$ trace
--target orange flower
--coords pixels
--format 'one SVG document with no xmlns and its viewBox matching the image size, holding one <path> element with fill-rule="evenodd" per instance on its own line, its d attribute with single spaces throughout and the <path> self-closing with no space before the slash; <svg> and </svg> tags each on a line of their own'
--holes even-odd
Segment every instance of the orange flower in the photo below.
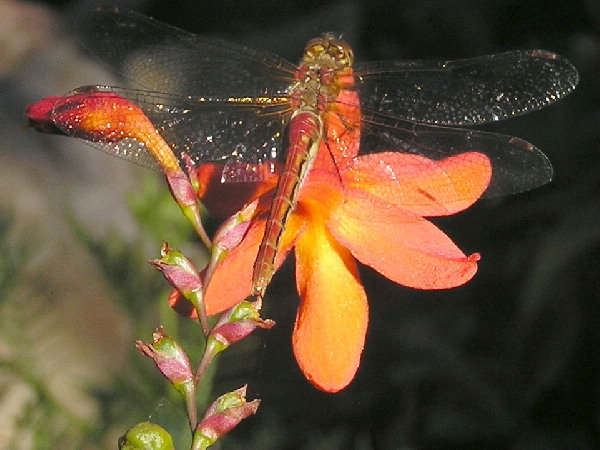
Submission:
<svg viewBox="0 0 600 450">
<path fill-rule="evenodd" d="M 349 385 L 358 369 L 368 323 L 367 297 L 359 278 L 356 260 L 374 269 L 398 284 L 419 289 L 442 289 L 456 287 L 468 281 L 476 273 L 479 254 L 467 256 L 437 227 L 422 217 L 454 214 L 468 207 L 481 196 L 490 182 L 492 169 L 488 157 L 474 151 L 436 161 L 414 154 L 388 152 L 352 157 L 357 150 L 358 133 L 349 137 L 338 155 L 334 146 L 323 144 L 312 169 L 299 192 L 298 201 L 283 235 L 276 263 L 278 268 L 291 249 L 295 248 L 297 289 L 301 299 L 293 333 L 293 350 L 301 370 L 316 387 L 328 392 L 336 392 Z M 251 291 L 253 267 L 265 227 L 265 209 L 269 207 L 269 195 L 265 194 L 244 238 L 218 266 L 207 287 L 205 303 L 209 315 L 220 312 L 245 299 Z M 332 114 L 328 122 L 327 138 L 338 133 L 345 124 L 333 122 L 338 115 Z M 337 160 L 332 164 L 330 154 Z"/>
</svg>

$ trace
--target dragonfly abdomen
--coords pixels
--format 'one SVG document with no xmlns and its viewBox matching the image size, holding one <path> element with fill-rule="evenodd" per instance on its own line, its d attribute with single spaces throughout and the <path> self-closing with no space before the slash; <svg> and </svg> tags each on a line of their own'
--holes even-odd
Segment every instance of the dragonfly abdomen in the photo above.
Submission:
<svg viewBox="0 0 600 450">
<path fill-rule="evenodd" d="M 278 182 L 266 222 L 265 230 L 254 265 L 252 285 L 252 295 L 262 298 L 271 280 L 275 270 L 275 260 L 279 251 L 282 237 L 291 214 L 296 205 L 299 190 L 311 167 L 321 143 L 323 132 L 323 120 L 321 115 L 311 110 L 301 110 L 294 114 L 290 123 L 290 145 L 284 168 Z"/>
</svg>

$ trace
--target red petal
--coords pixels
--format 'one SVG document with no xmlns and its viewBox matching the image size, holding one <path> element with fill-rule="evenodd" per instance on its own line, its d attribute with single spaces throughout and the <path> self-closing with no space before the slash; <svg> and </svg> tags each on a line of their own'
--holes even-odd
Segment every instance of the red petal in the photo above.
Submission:
<svg viewBox="0 0 600 450">
<path fill-rule="evenodd" d="M 479 255 L 475 254 L 467 257 L 447 236 L 432 223 L 412 213 L 394 205 L 390 205 L 374 198 L 368 203 L 364 201 L 365 193 L 360 194 L 358 198 L 352 195 L 357 191 L 348 191 L 348 200 L 332 213 L 328 226 L 331 232 L 341 244 L 348 248 L 360 262 L 373 268 L 391 280 L 408 287 L 420 289 L 443 289 L 459 286 L 471 279 L 476 272 Z"/>
<path fill-rule="evenodd" d="M 319 388 L 327 392 L 336 392 L 346 387 L 353 379 L 360 363 L 368 321 L 368 307 L 366 295 L 360 282 L 355 261 L 347 250 L 342 247 L 321 224 L 316 224 L 302 234 L 296 245 L 296 273 L 298 290 L 302 300 L 301 306 L 297 316 L 293 337 L 293 347 L 296 358 L 301 369 L 309 381 Z"/>
<path fill-rule="evenodd" d="M 274 188 L 278 178 L 277 174 L 273 173 L 265 173 L 263 181 L 257 182 L 222 182 L 222 173 L 224 166 L 223 164 L 210 163 L 204 163 L 197 170 L 197 175 L 200 185 L 197 194 L 201 201 L 212 213 L 221 218 L 225 218 L 230 216 L 254 199 Z M 266 166 L 257 166 L 260 171 L 261 167 L 268 167 Z"/>
<path fill-rule="evenodd" d="M 441 216 L 453 214 L 467 208 L 479 198 L 487 188 L 491 179 L 492 171 L 490 161 L 485 155 L 475 152 L 464 153 L 436 161 L 418 155 L 394 152 L 387 152 L 361 156 L 355 160 L 354 165 L 343 175 L 354 188 L 361 189 L 379 197 L 389 203 L 401 206 L 420 216 Z"/>
</svg>

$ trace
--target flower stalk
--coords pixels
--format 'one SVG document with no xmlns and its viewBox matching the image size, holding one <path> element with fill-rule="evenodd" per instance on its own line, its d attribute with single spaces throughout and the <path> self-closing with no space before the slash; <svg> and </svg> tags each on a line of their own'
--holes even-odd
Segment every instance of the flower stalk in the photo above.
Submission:
<svg viewBox="0 0 600 450">
<path fill-rule="evenodd" d="M 139 107 L 110 89 L 88 86 L 76 90 L 66 96 L 47 98 L 27 107 L 27 115 L 30 125 L 42 132 L 75 136 L 121 154 L 125 158 L 136 158 L 148 152 L 155 160 L 147 165 L 157 164 L 164 175 L 171 195 L 202 241 L 211 252 L 211 262 L 205 270 L 198 270 L 186 256 L 163 243 L 160 258 L 150 261 L 174 288 L 169 300 L 175 303 L 184 299 L 198 319 L 202 332 L 206 339 L 204 351 L 195 372 L 183 347 L 160 327 L 155 330 L 152 343 L 148 344 L 138 340 L 135 345 L 142 354 L 152 359 L 159 371 L 184 399 L 195 448 L 206 448 L 248 416 L 256 412 L 260 401 L 246 402 L 244 388 L 224 394 L 208 409 L 202 421 L 198 423 L 197 387 L 216 355 L 247 336 L 256 328 L 271 328 L 274 321 L 260 319 L 260 303 L 241 302 L 224 313 L 211 329 L 204 301 L 205 289 L 218 263 L 243 239 L 257 204 L 250 204 L 225 223 L 216 235 L 214 245 L 203 227 L 199 200 L 205 186 L 192 159 L 186 154 L 180 155 L 184 170 L 170 147 Z M 145 422 L 132 427 L 118 443 L 122 449 L 147 448 L 160 450 L 173 448 L 173 443 L 168 433 L 156 425 Z"/>
</svg>

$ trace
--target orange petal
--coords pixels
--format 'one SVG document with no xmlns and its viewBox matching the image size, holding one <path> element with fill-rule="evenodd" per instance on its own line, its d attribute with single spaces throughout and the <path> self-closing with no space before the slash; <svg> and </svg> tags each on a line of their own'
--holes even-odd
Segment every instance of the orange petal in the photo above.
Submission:
<svg viewBox="0 0 600 450">
<path fill-rule="evenodd" d="M 356 159 L 350 170 L 343 175 L 353 187 L 367 191 L 390 203 L 401 206 L 420 216 L 441 216 L 453 214 L 465 209 L 474 203 L 488 187 L 492 173 L 491 164 L 487 156 L 476 152 L 464 153 L 436 161 L 418 155 L 395 152 L 386 152 L 361 156 Z"/>
<path fill-rule="evenodd" d="M 368 203 L 364 202 L 364 193 L 360 194 L 359 200 L 352 195 L 357 191 L 348 191 L 348 200 L 333 211 L 328 226 L 331 232 L 340 243 L 349 249 L 360 262 L 373 268 L 391 280 L 405 286 L 420 289 L 444 289 L 462 285 L 473 277 L 477 269 L 478 254 L 467 256 L 453 243 L 451 239 L 432 223 L 412 213 L 394 205 L 390 205 L 374 198 Z"/>
<path fill-rule="evenodd" d="M 319 388 L 327 392 L 336 392 L 346 387 L 353 379 L 360 363 L 368 321 L 368 306 L 365 292 L 360 282 L 355 261 L 347 250 L 342 247 L 320 223 L 304 231 L 296 245 L 296 272 L 298 290 L 302 301 L 296 320 L 293 336 L 293 347 L 296 358 L 301 369 L 309 381 Z"/>
<path fill-rule="evenodd" d="M 218 266 L 210 280 L 205 293 L 205 305 L 208 316 L 214 315 L 227 309 L 247 298 L 251 292 L 253 269 L 259 246 L 265 231 L 265 220 L 256 220 L 249 228 L 246 234 L 238 246 L 233 249 Z M 276 258 L 276 269 L 278 269 L 291 249 L 303 224 L 301 220 L 293 216 L 287 226 L 281 241 L 281 247 Z"/>
</svg>

